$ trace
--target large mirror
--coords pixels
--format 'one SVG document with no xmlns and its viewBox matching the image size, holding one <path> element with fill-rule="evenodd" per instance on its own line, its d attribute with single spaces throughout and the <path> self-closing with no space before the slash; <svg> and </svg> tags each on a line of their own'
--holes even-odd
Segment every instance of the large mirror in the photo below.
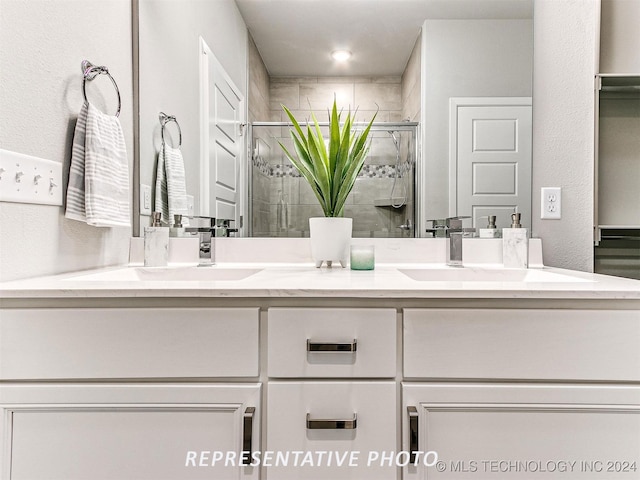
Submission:
<svg viewBox="0 0 640 480">
<path fill-rule="evenodd" d="M 139 115 L 137 168 L 139 184 L 155 188 L 158 155 L 163 142 L 159 111 L 175 117 L 181 130 L 173 123 L 165 125 L 164 142 L 172 148 L 180 144 L 191 215 L 232 218 L 243 236 L 304 235 L 305 216 L 313 214 L 313 201 L 304 182 L 285 163 L 276 141 L 287 136 L 280 104 L 288 105 L 301 120 L 309 116 L 309 110 L 324 112 L 335 96 L 344 108 L 358 108 L 358 120 L 366 121 L 377 111 L 378 132 L 373 137 L 374 152 L 349 205 L 351 216 L 358 219 L 362 236 L 424 236 L 429 219 L 458 215 L 470 216 L 472 226 L 485 227 L 487 214 L 498 216 L 498 227 L 506 226 L 510 212 L 521 211 L 525 226 L 531 226 L 531 110 L 533 50 L 533 0 L 357 0 L 346 2 L 339 0 L 137 0 L 137 88 Z M 136 192 L 138 228 L 149 223 L 143 191 Z M 338 48 L 347 48 L 354 54 L 349 62 L 337 63 L 329 55 Z M 285 223 L 282 214 L 283 201 L 287 212 Z"/>
</svg>

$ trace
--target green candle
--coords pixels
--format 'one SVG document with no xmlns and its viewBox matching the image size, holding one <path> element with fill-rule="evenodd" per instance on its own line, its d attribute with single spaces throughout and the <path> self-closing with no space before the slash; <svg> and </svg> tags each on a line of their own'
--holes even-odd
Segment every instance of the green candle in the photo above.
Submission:
<svg viewBox="0 0 640 480">
<path fill-rule="evenodd" d="M 351 270 L 373 270 L 375 267 L 375 262 L 374 245 L 352 245 L 350 252 L 350 266 Z"/>
</svg>

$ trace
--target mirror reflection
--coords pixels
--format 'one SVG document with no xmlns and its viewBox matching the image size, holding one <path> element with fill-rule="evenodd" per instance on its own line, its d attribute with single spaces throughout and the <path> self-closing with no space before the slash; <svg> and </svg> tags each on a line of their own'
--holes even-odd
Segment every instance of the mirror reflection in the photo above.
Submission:
<svg viewBox="0 0 640 480">
<path fill-rule="evenodd" d="M 277 141 L 289 140 L 282 103 L 302 122 L 314 111 L 322 123 L 335 96 L 342 109 L 357 110 L 357 121 L 366 122 L 377 111 L 370 155 L 349 199 L 345 215 L 354 218 L 354 236 L 425 236 L 431 219 L 458 215 L 471 217 L 468 227 L 485 228 L 487 215 L 496 215 L 498 228 L 508 225 L 509 213 L 521 211 L 524 226 L 531 227 L 531 109 L 533 46 L 533 0 L 439 2 L 430 0 L 340 2 L 340 19 L 336 19 L 336 1 L 176 0 L 138 0 L 139 184 L 155 186 L 158 151 L 161 145 L 159 111 L 175 116 L 182 128 L 182 152 L 190 216 L 225 218 L 234 221 L 240 236 L 308 236 L 308 217 L 318 215 L 313 195 L 281 151 Z M 350 49 L 353 58 L 341 63 L 330 58 L 330 52 L 338 48 Z M 141 201 L 138 228 L 150 223 Z M 169 131 L 167 142 L 177 144 L 177 132 Z M 342 22 L 359 27 L 344 28 Z"/>
</svg>

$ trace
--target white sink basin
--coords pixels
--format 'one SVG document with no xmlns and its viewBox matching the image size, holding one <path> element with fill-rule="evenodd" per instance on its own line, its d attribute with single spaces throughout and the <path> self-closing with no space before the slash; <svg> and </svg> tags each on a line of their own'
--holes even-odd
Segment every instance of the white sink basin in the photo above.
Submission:
<svg viewBox="0 0 640 480">
<path fill-rule="evenodd" d="M 131 267 L 107 271 L 93 274 L 81 275 L 70 277 L 66 280 L 79 281 L 157 281 L 161 282 L 170 281 L 237 281 L 242 280 L 262 270 L 263 269 L 245 268 L 221 268 L 216 266 L 204 267 L 199 267 Z"/>
<path fill-rule="evenodd" d="M 460 268 L 450 267 L 447 268 L 398 269 L 400 272 L 417 281 L 438 282 L 525 282 L 546 283 L 569 282 L 589 282 L 590 280 L 538 269 L 528 269 L 520 270 L 504 269 Z"/>
</svg>

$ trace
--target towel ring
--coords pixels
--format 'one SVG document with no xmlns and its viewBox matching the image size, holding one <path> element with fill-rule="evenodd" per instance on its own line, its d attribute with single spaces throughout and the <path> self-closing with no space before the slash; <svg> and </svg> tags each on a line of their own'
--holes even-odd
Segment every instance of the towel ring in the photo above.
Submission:
<svg viewBox="0 0 640 480">
<path fill-rule="evenodd" d="M 97 75 L 103 74 L 107 75 L 113 84 L 115 88 L 117 94 L 118 100 L 118 107 L 115 116 L 118 117 L 120 113 L 121 107 L 121 98 L 120 94 L 119 89 L 116 82 L 109 72 L 107 67 L 103 66 L 96 66 L 87 60 L 83 60 L 81 64 L 83 75 L 83 86 L 82 84 L 84 100 L 88 103 L 86 92 L 86 80 L 92 81 Z"/>
<path fill-rule="evenodd" d="M 171 116 L 164 113 L 165 112 L 159 112 L 159 118 L 161 125 L 161 133 L 162 143 L 165 144 L 165 139 L 164 135 L 165 127 L 169 122 L 175 122 L 178 130 L 179 135 L 179 139 L 178 148 L 182 145 L 182 134 L 180 126 L 175 116 Z"/>
</svg>

